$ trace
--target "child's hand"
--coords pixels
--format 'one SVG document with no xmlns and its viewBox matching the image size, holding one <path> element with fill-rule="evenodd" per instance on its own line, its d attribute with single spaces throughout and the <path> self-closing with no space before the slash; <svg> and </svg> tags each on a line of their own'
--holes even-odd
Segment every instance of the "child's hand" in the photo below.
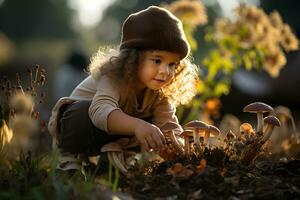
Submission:
<svg viewBox="0 0 300 200">
<path fill-rule="evenodd" d="M 146 151 L 150 151 L 150 149 L 152 149 L 156 151 L 158 150 L 162 150 L 166 148 L 166 143 L 165 138 L 163 134 L 158 127 L 152 124 L 145 121 L 139 123 L 137 127 L 135 129 L 135 133 L 136 137 L 141 144 L 141 145 Z"/>
</svg>

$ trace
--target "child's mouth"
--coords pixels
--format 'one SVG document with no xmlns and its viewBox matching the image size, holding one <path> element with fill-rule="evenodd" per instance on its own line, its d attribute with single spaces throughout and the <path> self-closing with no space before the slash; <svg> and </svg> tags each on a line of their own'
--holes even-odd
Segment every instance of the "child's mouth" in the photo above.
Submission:
<svg viewBox="0 0 300 200">
<path fill-rule="evenodd" d="M 166 81 L 164 80 L 156 79 L 152 79 L 154 80 L 160 83 L 162 83 Z"/>
</svg>

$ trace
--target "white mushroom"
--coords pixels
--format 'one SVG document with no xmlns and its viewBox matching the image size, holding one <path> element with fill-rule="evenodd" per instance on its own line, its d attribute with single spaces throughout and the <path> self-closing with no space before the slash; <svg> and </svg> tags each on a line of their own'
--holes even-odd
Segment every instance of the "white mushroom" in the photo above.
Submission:
<svg viewBox="0 0 300 200">
<path fill-rule="evenodd" d="M 183 154 L 184 152 L 183 148 L 179 141 L 177 139 L 174 133 L 174 130 L 179 129 L 180 131 L 180 128 L 178 124 L 173 122 L 167 122 L 161 126 L 160 129 L 164 134 L 167 140 L 170 139 L 175 149 L 179 154 Z"/>
<path fill-rule="evenodd" d="M 118 169 L 124 174 L 128 172 L 125 166 L 124 159 L 123 151 L 120 144 L 116 142 L 112 142 L 107 144 L 103 146 L 102 145 L 101 152 L 107 152 L 108 158 L 112 165 Z"/>
<path fill-rule="evenodd" d="M 186 130 L 182 132 L 181 135 L 184 139 L 184 143 L 185 153 L 186 155 L 190 155 L 190 140 L 189 142 L 190 135 L 194 134 L 192 133 L 194 132 L 190 130 Z"/>
<path fill-rule="evenodd" d="M 266 104 L 261 102 L 254 102 L 244 107 L 243 111 L 245 112 L 256 113 L 257 115 L 257 134 L 262 135 L 263 127 L 263 113 L 269 112 L 274 110 L 273 109 L 273 108 Z"/>
<path fill-rule="evenodd" d="M 264 135 L 261 141 L 262 145 L 263 144 L 269 139 L 272 134 L 274 127 L 275 126 L 279 126 L 280 128 L 281 124 L 278 118 L 274 116 L 269 116 L 264 118 L 264 123 L 268 124 L 267 125 L 266 129 L 264 131 Z"/>
<path fill-rule="evenodd" d="M 296 129 L 296 127 L 293 116 L 292 115 L 291 111 L 288 107 L 282 106 L 277 106 L 275 107 L 274 108 L 274 113 L 276 117 L 278 117 L 282 124 L 284 125 L 286 124 L 288 119 L 290 119 L 292 126 L 294 132 Z"/>
<path fill-rule="evenodd" d="M 207 147 L 209 147 L 209 143 L 208 140 L 210 137 L 211 136 L 215 137 L 219 135 L 220 134 L 220 130 L 216 127 L 212 125 L 208 125 L 208 129 L 206 129 L 204 139 L 204 145 Z"/>
<path fill-rule="evenodd" d="M 192 121 L 184 125 L 184 127 L 188 129 L 192 129 L 193 130 L 194 140 L 196 144 L 196 147 L 199 149 L 201 149 L 200 140 L 200 133 L 201 135 L 201 132 L 204 137 L 204 132 L 208 129 L 208 125 L 204 122 L 196 120 Z"/>
</svg>

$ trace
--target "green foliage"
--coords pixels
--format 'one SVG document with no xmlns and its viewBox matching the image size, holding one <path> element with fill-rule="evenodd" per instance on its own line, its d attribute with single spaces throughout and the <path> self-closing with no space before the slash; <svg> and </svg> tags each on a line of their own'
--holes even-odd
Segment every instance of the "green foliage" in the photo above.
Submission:
<svg viewBox="0 0 300 200">
<path fill-rule="evenodd" d="M 120 176 L 118 168 L 114 167 L 110 161 L 108 167 L 108 171 L 107 178 L 103 181 L 105 181 L 104 184 L 111 188 L 113 192 L 117 192 Z"/>
<path fill-rule="evenodd" d="M 20 154 L 19 159 L 10 163 L 5 160 L 6 158 L 2 156 L 0 159 L 0 199 L 34 199 L 38 200 L 43 199 L 90 199 L 92 191 L 100 185 L 95 182 L 95 176 L 87 175 L 91 178 L 87 181 L 83 181 L 79 176 L 70 178 L 66 176 L 59 176 L 54 170 L 57 163 L 57 156 L 54 151 L 52 154 L 41 156 L 40 157 L 22 153 Z M 114 176 L 114 179 L 110 185 L 114 191 L 117 191 L 119 177 L 119 173 L 116 169 Z M 101 183 L 105 183 L 107 181 L 103 177 L 99 177 L 102 179 Z"/>
<path fill-rule="evenodd" d="M 187 24 L 184 24 L 183 26 L 185 31 L 186 37 L 190 45 L 192 51 L 196 51 L 198 49 L 198 45 L 197 41 L 194 37 L 193 35 L 195 31 L 196 26 L 195 28 L 195 26 L 191 26 Z"/>
<path fill-rule="evenodd" d="M 259 70 L 263 69 L 269 73 L 274 78 L 278 76 L 281 68 L 286 64 L 286 59 L 282 50 L 289 51 L 297 50 L 299 46 L 299 41 L 292 32 L 289 25 L 283 23 L 279 13 L 275 11 L 268 15 L 261 9 L 254 6 L 249 6 L 243 5 L 237 7 L 235 11 L 237 15 L 237 19 L 233 21 L 226 18 L 217 19 L 213 26 L 207 28 L 205 37 L 205 42 L 213 44 L 213 48 L 207 54 L 202 61 L 199 86 L 197 88 L 197 94 L 192 103 L 185 108 L 180 108 L 177 113 L 181 122 L 188 121 L 185 119 L 199 119 L 199 113 L 204 110 L 206 100 L 229 94 L 230 90 L 232 74 L 238 69 L 243 68 L 247 70 Z M 185 24 L 184 30 L 191 45 L 193 52 L 197 52 L 197 42 L 194 37 L 194 30 Z M 192 113 L 191 110 L 198 110 L 198 114 Z M 186 112 L 183 112 L 182 109 L 190 109 Z"/>
</svg>

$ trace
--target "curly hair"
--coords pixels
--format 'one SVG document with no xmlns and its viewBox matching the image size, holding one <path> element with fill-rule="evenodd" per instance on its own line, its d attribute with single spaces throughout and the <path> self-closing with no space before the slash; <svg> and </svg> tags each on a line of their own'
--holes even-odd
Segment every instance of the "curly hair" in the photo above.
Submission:
<svg viewBox="0 0 300 200">
<path fill-rule="evenodd" d="M 99 49 L 99 51 L 92 57 L 91 62 L 88 68 L 88 72 L 93 78 L 97 80 L 103 75 L 107 75 L 113 83 L 115 83 L 125 91 L 125 94 L 129 99 L 132 92 L 131 88 L 137 80 L 137 71 L 139 60 L 147 49 L 123 49 L 119 51 L 112 49 Z M 173 78 L 170 83 L 159 90 L 159 94 L 161 98 L 167 98 L 169 102 L 175 106 L 177 106 L 180 104 L 185 104 L 189 103 L 196 93 L 196 82 L 198 78 L 198 70 L 197 66 L 190 61 L 190 58 L 186 58 L 181 60 L 175 70 L 175 74 Z"/>
</svg>

